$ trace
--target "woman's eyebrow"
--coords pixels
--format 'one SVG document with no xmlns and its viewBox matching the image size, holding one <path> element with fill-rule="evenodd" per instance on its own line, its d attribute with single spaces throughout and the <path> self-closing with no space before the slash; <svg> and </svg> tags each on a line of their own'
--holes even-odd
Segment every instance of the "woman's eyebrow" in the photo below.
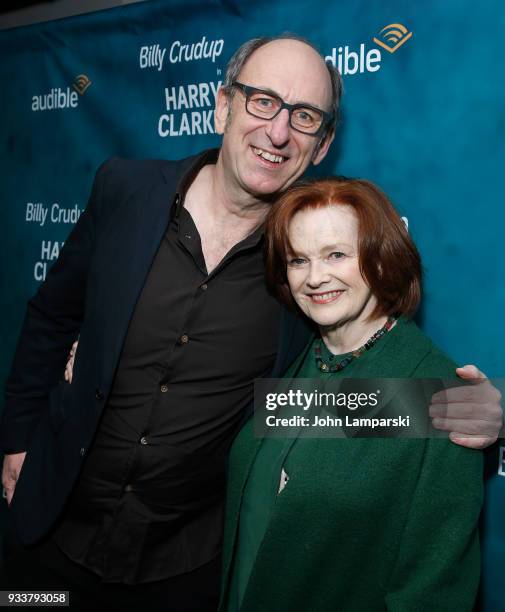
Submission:
<svg viewBox="0 0 505 612">
<path fill-rule="evenodd" d="M 338 242 L 333 242 L 323 246 L 321 249 L 322 251 L 329 250 L 333 250 L 339 248 L 353 248 L 352 245 L 346 242 L 340 241 L 336 241 Z"/>
</svg>

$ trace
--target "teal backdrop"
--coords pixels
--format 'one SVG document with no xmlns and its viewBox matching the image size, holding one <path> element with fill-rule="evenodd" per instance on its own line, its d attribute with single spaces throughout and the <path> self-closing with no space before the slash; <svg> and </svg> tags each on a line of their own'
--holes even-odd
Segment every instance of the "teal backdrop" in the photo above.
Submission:
<svg viewBox="0 0 505 612">
<path fill-rule="evenodd" d="M 289 0 L 248 2 L 239 0 L 154 0 L 106 11 L 0 32 L 1 123 L 0 157 L 3 169 L 0 185 L 2 351 L 0 355 L 0 379 L 6 378 L 28 297 L 33 294 L 86 203 L 96 167 L 109 156 L 179 158 L 220 143 L 213 131 L 213 99 L 233 50 L 248 38 L 290 31 L 309 37 L 343 72 L 345 91 L 342 122 L 332 152 L 317 170 L 317 175 L 340 174 L 370 178 L 385 190 L 405 217 L 423 256 L 425 274 L 423 306 L 418 318 L 423 330 L 460 363 L 474 363 L 492 377 L 503 376 L 505 285 L 503 278 L 505 106 L 503 34 L 505 30 L 505 6 L 501 1 L 439 0 L 340 0 L 336 2 Z M 505 610 L 504 552 L 505 468 L 501 444 L 488 451 L 487 503 L 484 519 L 484 577 L 483 610 Z"/>
</svg>

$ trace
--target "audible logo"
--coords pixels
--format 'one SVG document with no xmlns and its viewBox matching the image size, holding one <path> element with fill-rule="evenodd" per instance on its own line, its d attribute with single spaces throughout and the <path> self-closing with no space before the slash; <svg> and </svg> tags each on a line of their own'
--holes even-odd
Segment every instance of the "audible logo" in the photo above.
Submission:
<svg viewBox="0 0 505 612">
<path fill-rule="evenodd" d="M 69 86 L 65 89 L 57 88 L 52 88 L 49 93 L 36 95 L 32 97 L 31 111 L 35 111 L 58 110 L 56 109 L 74 108 L 78 107 L 78 94 L 83 95 L 91 83 L 90 79 L 85 75 L 79 75 L 72 86 L 75 91 L 72 91 Z"/>
<path fill-rule="evenodd" d="M 331 54 L 325 57 L 325 61 L 330 62 L 335 66 L 342 75 L 353 75 L 359 73 L 380 71 L 382 57 L 380 49 L 375 48 L 367 49 L 366 44 L 361 42 L 358 48 L 354 50 L 348 45 L 336 47 L 332 49 Z M 412 35 L 404 25 L 398 23 L 394 23 L 382 28 L 373 41 L 390 53 L 394 53 L 397 49 L 407 41 Z"/>
<path fill-rule="evenodd" d="M 82 74 L 77 76 L 73 85 L 74 90 L 78 92 L 81 95 L 85 94 L 84 93 L 91 84 L 92 82 L 87 76 L 87 75 Z"/>
<path fill-rule="evenodd" d="M 342 75 L 352 75 L 357 73 L 370 72 L 377 72 L 380 68 L 381 54 L 380 50 L 374 48 L 367 51 L 364 43 L 361 43 L 358 51 L 352 51 L 349 46 L 340 47 L 332 49 L 332 54 L 325 57 L 325 61 L 331 61 Z"/>
<path fill-rule="evenodd" d="M 373 41 L 392 54 L 401 46 L 411 38 L 412 34 L 403 24 L 395 23 L 386 26 L 380 30 L 378 37 L 374 37 Z"/>
</svg>

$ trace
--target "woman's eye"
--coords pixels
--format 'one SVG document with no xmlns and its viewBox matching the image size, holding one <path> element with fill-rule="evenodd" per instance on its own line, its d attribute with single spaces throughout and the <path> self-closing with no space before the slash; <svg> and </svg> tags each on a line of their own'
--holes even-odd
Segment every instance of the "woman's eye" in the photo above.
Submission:
<svg viewBox="0 0 505 612">
<path fill-rule="evenodd" d="M 304 264 L 306 260 L 302 258 L 290 258 L 292 259 L 288 260 L 288 265 L 291 266 L 295 267 L 300 266 Z"/>
<path fill-rule="evenodd" d="M 345 254 L 341 252 L 333 252 L 328 256 L 330 260 L 331 259 L 339 259 L 345 256 Z"/>
</svg>

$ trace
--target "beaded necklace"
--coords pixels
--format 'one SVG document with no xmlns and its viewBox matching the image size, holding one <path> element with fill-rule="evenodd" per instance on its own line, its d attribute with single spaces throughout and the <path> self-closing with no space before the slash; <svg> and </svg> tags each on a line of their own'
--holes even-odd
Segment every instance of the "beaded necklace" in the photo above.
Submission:
<svg viewBox="0 0 505 612">
<path fill-rule="evenodd" d="M 331 365 L 322 358 L 322 340 L 320 339 L 316 340 L 314 347 L 314 354 L 317 366 L 320 371 L 325 373 L 332 372 L 337 372 L 342 370 L 355 359 L 360 357 L 364 353 L 372 348 L 380 338 L 390 330 L 396 320 L 394 317 L 388 317 L 386 323 L 368 339 L 366 343 L 346 357 L 337 363 Z"/>
</svg>

